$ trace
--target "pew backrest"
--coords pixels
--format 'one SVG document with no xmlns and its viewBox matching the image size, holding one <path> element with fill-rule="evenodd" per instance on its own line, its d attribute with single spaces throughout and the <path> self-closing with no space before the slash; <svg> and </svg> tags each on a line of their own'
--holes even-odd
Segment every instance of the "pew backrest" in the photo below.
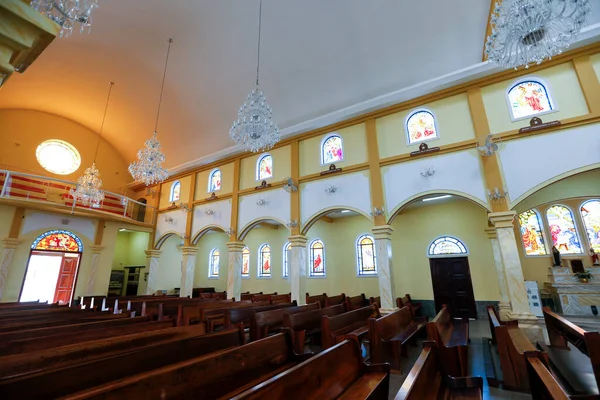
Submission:
<svg viewBox="0 0 600 400">
<path fill-rule="evenodd" d="M 319 303 L 321 308 L 327 307 L 326 306 L 326 302 L 327 296 L 324 292 L 323 294 L 310 296 L 309 293 L 306 293 L 306 304 L 310 304 L 315 302 Z"/>
<path fill-rule="evenodd" d="M 364 307 L 369 305 L 370 303 L 366 298 L 364 294 L 365 293 L 359 294 L 361 295 L 350 297 L 346 297 L 345 301 L 346 309 L 347 311 L 351 311 L 360 308 Z"/>
<path fill-rule="evenodd" d="M 322 347 L 325 349 L 331 347 L 338 341 L 345 339 L 345 335 L 352 333 L 358 329 L 362 329 L 364 334 L 368 333 L 368 322 L 370 318 L 377 318 L 380 316 L 377 307 L 373 305 L 366 307 L 333 316 L 322 315 L 321 326 Z"/>
<path fill-rule="evenodd" d="M 287 303 L 291 302 L 291 294 L 287 293 L 289 294 L 271 295 L 271 298 L 272 304 Z M 306 303 L 309 304 L 311 303 Z"/>
<path fill-rule="evenodd" d="M 283 324 L 284 314 L 295 314 L 313 310 L 318 310 L 319 306 L 318 303 L 313 303 L 308 305 L 289 307 L 257 312 L 253 314 L 250 326 L 250 341 L 261 339 L 268 336 L 269 332 L 281 328 Z"/>
<path fill-rule="evenodd" d="M 325 301 L 325 306 L 327 307 L 336 305 L 341 304 L 345 304 L 346 295 L 343 292 L 342 294 L 334 296 L 326 296 Z"/>
</svg>

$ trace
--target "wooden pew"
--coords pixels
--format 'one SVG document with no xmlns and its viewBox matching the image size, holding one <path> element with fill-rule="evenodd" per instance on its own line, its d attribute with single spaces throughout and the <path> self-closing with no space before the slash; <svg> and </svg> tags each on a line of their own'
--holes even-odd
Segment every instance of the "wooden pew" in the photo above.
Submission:
<svg viewBox="0 0 600 400">
<path fill-rule="evenodd" d="M 320 295 L 318 295 L 310 296 L 309 293 L 306 293 L 306 304 L 311 304 L 317 302 L 319 303 L 321 308 L 325 308 L 326 307 L 326 303 L 327 295 L 324 293 Z"/>
<path fill-rule="evenodd" d="M 252 293 L 246 292 L 248 293 L 241 293 L 241 300 L 251 300 L 253 296 L 257 295 L 261 295 L 263 294 L 262 292 Z"/>
<path fill-rule="evenodd" d="M 282 303 L 274 305 L 263 303 L 253 303 L 253 307 L 229 308 L 225 310 L 224 319 L 224 323 L 223 325 L 225 329 L 230 329 L 234 327 L 240 327 L 242 330 L 250 326 L 253 317 L 256 312 L 266 311 L 284 308 L 295 307 L 297 306 L 297 302 L 290 303 Z"/>
<path fill-rule="evenodd" d="M 409 294 L 406 294 L 404 297 L 396 299 L 396 304 L 398 308 L 401 308 L 405 306 L 408 306 L 412 308 L 413 315 L 418 316 L 420 316 L 422 305 L 422 303 L 418 302 L 413 302 Z"/>
<path fill-rule="evenodd" d="M 441 310 L 432 321 L 427 323 L 427 332 L 428 340 L 437 342 L 439 354 L 444 361 L 442 365 L 445 374 L 455 377 L 466 376 L 468 369 L 468 350 L 469 332 L 468 319 L 461 320 L 454 320 L 451 315 L 446 305 L 443 305 Z"/>
<path fill-rule="evenodd" d="M 314 303 L 307 305 L 275 309 L 266 311 L 255 312 L 252 316 L 250 327 L 250 341 L 253 341 L 267 337 L 271 332 L 280 330 L 283 324 L 284 314 L 295 314 L 320 309 L 319 303 Z"/>
<path fill-rule="evenodd" d="M 372 304 L 376 304 L 379 309 L 381 309 L 381 301 L 380 296 L 376 297 L 370 297 L 369 302 L 370 306 Z"/>
<path fill-rule="evenodd" d="M 404 307 L 399 310 L 377 319 L 373 318 L 369 319 L 369 333 L 370 361 L 379 364 L 386 362 L 390 362 L 392 370 L 402 374 L 401 370 L 400 357 L 407 357 L 406 345 L 420 332 L 425 328 L 427 322 L 423 319 L 414 319 L 410 308 Z"/>
<path fill-rule="evenodd" d="M 321 325 L 321 339 L 322 348 L 326 349 L 345 339 L 355 338 L 360 344 L 368 335 L 368 322 L 370 318 L 376 318 L 380 317 L 379 312 L 375 305 L 370 306 L 337 315 L 331 317 L 326 315 L 322 316 Z"/>
<path fill-rule="evenodd" d="M 535 400 L 567 400 L 572 399 L 587 400 L 598 399 L 599 396 L 594 394 L 590 395 L 570 395 L 548 368 L 548 359 L 546 354 L 537 351 L 526 353 L 527 368 L 529 379 L 529 386 L 531 389 L 532 398 Z"/>
<path fill-rule="evenodd" d="M 361 295 L 350 297 L 346 297 L 345 300 L 346 309 L 347 311 L 351 311 L 360 308 L 365 307 L 370 305 L 370 303 L 366 298 L 364 294 L 365 293 L 359 294 Z"/>
<path fill-rule="evenodd" d="M 342 293 L 342 294 L 334 296 L 326 296 L 325 301 L 325 307 L 336 306 L 334 305 L 344 304 L 345 306 L 345 298 L 346 298 L 344 293 Z"/>
<path fill-rule="evenodd" d="M 309 311 L 297 314 L 284 314 L 282 331 L 288 332 L 292 340 L 294 350 L 297 354 L 301 354 L 305 352 L 304 350 L 307 339 L 313 340 L 321 338 L 321 322 L 322 316 L 334 316 L 344 313 L 345 310 L 343 305 L 338 305 L 317 310 Z"/>
<path fill-rule="evenodd" d="M 289 294 L 273 295 L 271 297 L 272 304 L 286 303 L 290 303 L 292 301 L 291 298 L 291 293 L 287 293 Z M 309 304 L 311 303 L 306 303 Z"/>
<path fill-rule="evenodd" d="M 449 400 L 454 399 L 458 400 L 477 399 L 482 399 L 483 378 L 479 377 L 451 377 L 446 375 L 442 370 L 444 359 L 439 352 L 438 346 L 433 342 L 424 342 L 424 347 L 421 353 L 395 397 L 395 400 L 410 400 L 443 399 Z"/>
<path fill-rule="evenodd" d="M 284 334 L 278 334 L 242 346 L 200 357 L 132 376 L 123 376 L 120 380 L 88 389 L 64 398 L 72 400 L 91 399 L 169 399 L 175 398 L 216 399 L 229 399 L 260 383 L 269 379 L 307 359 L 311 354 L 298 356 L 294 354 L 288 337 Z"/>
<path fill-rule="evenodd" d="M 256 302 L 272 304 L 272 295 L 270 294 L 262 294 L 258 295 L 253 295 L 251 301 L 254 303 L 258 303 Z"/>
<path fill-rule="evenodd" d="M 6 398 L 45 399 L 63 397 L 82 390 L 99 385 L 106 385 L 112 381 L 121 380 L 129 376 L 159 369 L 165 366 L 182 362 L 224 349 L 239 346 L 241 342 L 240 332 L 235 330 L 206 335 L 199 335 L 182 339 L 178 338 L 147 345 L 104 358 L 97 359 L 81 364 L 64 366 L 60 368 L 48 370 L 0 381 L 0 393 Z"/>
<path fill-rule="evenodd" d="M 46 318 L 33 318 L 29 319 L 25 318 L 21 318 L 17 320 L 12 320 L 0 322 L 0 333 L 4 333 L 32 329 L 51 327 L 57 327 L 63 325 L 69 325 L 90 322 L 106 321 L 131 318 L 129 313 L 115 315 L 108 313 L 91 313 L 88 315 L 64 315 L 61 317 L 54 316 Z"/>
<path fill-rule="evenodd" d="M 366 366 L 362 359 L 360 349 L 357 343 L 351 340 L 345 340 L 296 366 L 287 370 L 276 376 L 263 382 L 232 398 L 236 400 L 267 399 L 314 399 L 323 400 L 346 399 L 376 399 L 387 400 L 389 389 L 389 364 L 373 364 Z"/>
</svg>

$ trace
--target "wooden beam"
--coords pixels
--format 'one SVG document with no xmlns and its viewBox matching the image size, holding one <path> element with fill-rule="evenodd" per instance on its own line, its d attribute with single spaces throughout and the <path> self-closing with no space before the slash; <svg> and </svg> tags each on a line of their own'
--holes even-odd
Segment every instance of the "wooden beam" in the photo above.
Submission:
<svg viewBox="0 0 600 400">
<path fill-rule="evenodd" d="M 94 239 L 94 244 L 98 246 L 101 246 L 103 241 L 103 235 L 106 221 L 102 219 L 100 219 L 97 224 L 96 231 Z"/>
<path fill-rule="evenodd" d="M 241 158 L 237 158 L 234 162 L 233 183 L 233 188 L 231 200 L 232 204 L 231 212 L 230 227 L 235 230 L 230 236 L 230 242 L 237 242 L 238 233 L 237 231 L 238 219 L 239 197 L 239 188 L 240 172 Z"/>
<path fill-rule="evenodd" d="M 589 54 L 572 60 L 581 87 L 590 113 L 594 115 L 600 115 L 600 83 L 590 59 Z"/>
<path fill-rule="evenodd" d="M 376 120 L 373 118 L 366 121 L 366 131 L 368 156 L 370 179 L 370 185 L 371 205 L 373 209 L 375 208 L 384 209 L 384 198 L 382 180 L 379 160 L 378 141 L 376 127 Z M 374 215 L 374 226 L 382 226 L 387 224 L 385 213 L 384 215 Z"/>
<path fill-rule="evenodd" d="M 291 236 L 300 235 L 300 194 L 299 190 L 290 193 L 291 199 L 291 208 L 290 219 L 297 222 L 296 226 L 291 228 Z M 300 165 L 299 156 L 299 141 L 294 141 L 291 145 L 291 178 L 299 184 L 299 169 Z"/>
<path fill-rule="evenodd" d="M 184 241 L 185 246 L 190 246 L 191 240 L 192 231 L 193 215 L 194 215 L 193 210 L 193 206 L 196 187 L 197 174 L 193 173 L 191 176 L 190 187 L 190 191 L 187 204 L 189 211 L 186 216 L 186 230 L 185 232 L 186 238 Z"/>
</svg>

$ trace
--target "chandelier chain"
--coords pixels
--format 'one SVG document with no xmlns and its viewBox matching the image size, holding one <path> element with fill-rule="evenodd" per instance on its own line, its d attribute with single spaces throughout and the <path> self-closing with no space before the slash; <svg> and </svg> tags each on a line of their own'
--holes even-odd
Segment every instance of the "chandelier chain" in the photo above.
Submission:
<svg viewBox="0 0 600 400">
<path fill-rule="evenodd" d="M 171 44 L 173 41 L 173 39 L 169 37 L 168 42 L 168 46 L 163 75 L 162 80 L 161 88 L 159 98 L 157 113 L 155 127 L 155 132 L 157 132 L 157 130 L 160 112 L 164 88 L 166 77 L 167 70 Z"/>
<path fill-rule="evenodd" d="M 259 84 L 260 59 L 261 38 L 262 16 L 262 0 L 260 0 L 259 11 L 259 18 L 258 35 L 257 56 L 257 65 L 256 82 L 256 86 L 260 85 Z"/>
<path fill-rule="evenodd" d="M 106 117 L 112 89 L 114 85 L 113 81 L 109 82 L 109 89 L 106 103 L 102 120 L 99 133 L 98 141 L 94 156 L 94 163 L 95 163 L 97 156 L 102 136 L 104 126 Z"/>
</svg>

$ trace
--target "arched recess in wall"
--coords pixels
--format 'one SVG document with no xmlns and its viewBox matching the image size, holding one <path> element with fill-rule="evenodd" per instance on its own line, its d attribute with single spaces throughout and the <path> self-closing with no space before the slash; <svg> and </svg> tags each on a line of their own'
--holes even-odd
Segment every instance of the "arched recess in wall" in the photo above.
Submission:
<svg viewBox="0 0 600 400">
<path fill-rule="evenodd" d="M 347 210 L 355 212 L 365 217 L 371 221 L 373 217 L 356 208 L 344 206 L 338 206 L 336 207 L 330 207 L 320 210 L 316 213 L 312 215 L 302 227 L 301 234 L 305 235 L 316 222 L 324 216 L 332 212 L 341 211 Z"/>
<path fill-rule="evenodd" d="M 177 232 L 171 231 L 167 231 L 169 232 L 164 233 L 161 237 L 157 239 L 155 243 L 155 247 L 156 249 L 160 249 L 162 245 L 166 242 L 167 239 L 174 235 L 180 237 L 183 241 L 183 238 L 181 234 Z"/>
<path fill-rule="evenodd" d="M 450 190 L 446 191 L 433 191 L 423 192 L 415 195 L 405 200 L 392 209 L 388 219 L 388 224 L 392 224 L 394 220 L 402 211 L 405 208 L 412 203 L 416 201 L 420 201 L 424 199 L 437 197 L 440 196 L 453 196 L 458 197 L 476 204 L 486 210 L 486 211 L 491 212 L 490 206 L 482 201 L 482 200 L 470 195 L 463 192 L 453 191 Z M 437 203 L 431 203 L 432 205 Z"/>
<path fill-rule="evenodd" d="M 225 233 L 225 228 L 221 226 L 215 225 L 208 225 L 204 227 L 199 231 L 192 236 L 192 239 L 191 244 L 196 245 L 201 238 L 207 233 L 211 231 L 222 232 L 220 233 Z"/>
<path fill-rule="evenodd" d="M 259 225 L 263 224 L 278 225 L 283 228 L 289 230 L 286 225 L 286 223 L 277 218 L 271 217 L 261 217 L 250 222 L 243 227 L 240 231 L 238 235 L 238 240 L 243 240 L 247 236 L 250 231 Z"/>
</svg>

